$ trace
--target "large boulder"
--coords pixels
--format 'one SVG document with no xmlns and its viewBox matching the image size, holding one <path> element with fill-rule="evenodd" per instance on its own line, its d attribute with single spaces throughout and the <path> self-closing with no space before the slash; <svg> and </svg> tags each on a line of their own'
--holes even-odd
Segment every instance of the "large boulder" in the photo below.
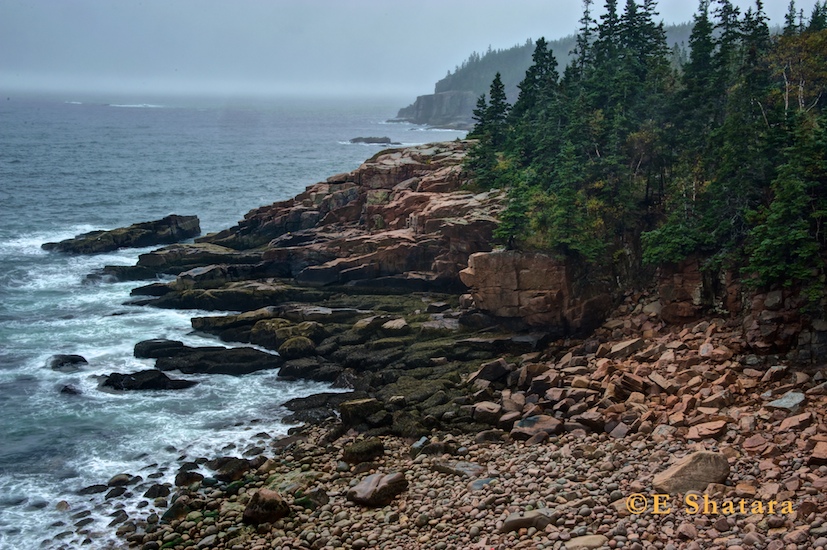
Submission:
<svg viewBox="0 0 827 550">
<path fill-rule="evenodd" d="M 158 370 L 150 369 L 129 374 L 113 373 L 109 375 L 100 383 L 101 387 L 105 387 L 120 391 L 174 390 L 181 389 L 185 389 L 195 385 L 199 382 L 171 378 Z"/>
<path fill-rule="evenodd" d="M 374 437 L 355 442 L 344 447 L 343 452 L 343 461 L 353 464 L 357 464 L 370 461 L 383 456 L 385 448 L 381 438 Z"/>
<path fill-rule="evenodd" d="M 301 336 L 296 336 L 289 339 L 279 346 L 278 351 L 279 354 L 286 359 L 295 359 L 310 356 L 315 354 L 315 345 L 311 339 Z"/>
<path fill-rule="evenodd" d="M 290 514 L 290 507 L 277 491 L 263 488 L 253 494 L 243 512 L 243 521 L 246 523 L 256 525 L 264 523 L 272 523 Z"/>
<path fill-rule="evenodd" d="M 251 464 L 249 460 L 235 457 L 221 457 L 209 461 L 205 463 L 207 467 L 216 472 L 214 476 L 218 481 L 229 482 L 236 481 L 242 479 L 247 472 L 251 469 Z"/>
<path fill-rule="evenodd" d="M 408 489 L 408 482 L 402 473 L 397 472 L 385 475 L 380 473 L 370 475 L 360 482 L 347 492 L 347 499 L 358 504 L 371 507 L 379 507 L 388 505 L 396 496 Z"/>
<path fill-rule="evenodd" d="M 205 347 L 203 348 L 188 348 L 186 352 L 169 357 L 159 357 L 156 362 L 156 368 L 163 371 L 178 370 L 186 374 L 218 374 L 241 375 L 268 369 L 275 369 L 280 368 L 284 361 L 281 357 L 251 348 L 231 348 Z"/>
<path fill-rule="evenodd" d="M 685 457 L 666 470 L 655 475 L 652 484 L 657 492 L 669 494 L 684 493 L 688 491 L 702 491 L 711 483 L 724 483 L 729 475 L 730 469 L 726 456 L 720 453 L 705 451 L 697 451 Z"/>
<path fill-rule="evenodd" d="M 73 238 L 58 242 L 43 243 L 42 248 L 49 251 L 79 254 L 91 254 L 108 252 L 123 248 L 138 248 L 164 244 L 173 243 L 200 235 L 200 224 L 197 216 L 187 216 L 171 215 L 159 220 L 134 224 L 128 227 L 119 228 L 112 230 L 100 230 L 78 235 Z"/>
<path fill-rule="evenodd" d="M 139 342 L 135 345 L 133 354 L 137 358 L 151 358 L 170 357 L 184 353 L 189 349 L 183 343 L 183 342 L 165 339 L 153 339 Z"/>
</svg>

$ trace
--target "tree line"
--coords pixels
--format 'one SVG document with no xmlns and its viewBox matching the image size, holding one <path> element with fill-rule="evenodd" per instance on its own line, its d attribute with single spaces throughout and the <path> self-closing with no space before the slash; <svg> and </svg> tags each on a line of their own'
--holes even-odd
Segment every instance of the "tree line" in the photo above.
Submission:
<svg viewBox="0 0 827 550">
<path fill-rule="evenodd" d="M 519 86 L 519 96 L 512 106 L 507 102 L 501 76 L 497 73 L 487 95 L 480 96 L 473 116 L 476 124 L 469 136 L 478 139 L 465 164 L 478 187 L 508 189 L 508 203 L 496 235 L 520 248 L 549 251 L 603 265 L 616 264 L 619 257 L 632 255 L 653 266 L 699 254 L 708 269 L 738 269 L 746 281 L 759 286 L 803 284 L 815 296 L 824 286 L 827 205 L 827 0 L 817 2 L 807 15 L 791 1 L 782 31 L 772 35 L 761 0 L 743 13 L 729 0 L 701 0 L 694 18 L 686 60 L 675 64 L 654 0 L 627 0 L 621 13 L 617 0 L 606 0 L 600 19 L 593 18 L 593 0 L 586 0 L 573 52 L 561 76 L 554 52 L 543 38 L 536 41 L 531 64 Z"/>
</svg>

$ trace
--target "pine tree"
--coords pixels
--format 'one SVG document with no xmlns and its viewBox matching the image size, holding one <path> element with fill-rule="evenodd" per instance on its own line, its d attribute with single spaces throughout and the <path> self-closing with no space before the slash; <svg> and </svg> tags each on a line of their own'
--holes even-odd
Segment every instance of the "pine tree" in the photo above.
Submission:
<svg viewBox="0 0 827 550">
<path fill-rule="evenodd" d="M 796 22 L 797 16 L 795 5 L 795 0 L 790 0 L 787 13 L 785 15 L 785 22 L 783 30 L 783 36 L 793 36 L 799 33 L 799 28 Z"/>
<path fill-rule="evenodd" d="M 489 101 L 485 116 L 487 131 L 490 140 L 495 149 L 499 149 L 504 145 L 506 137 L 509 107 L 506 96 L 500 73 L 497 72 L 491 85 L 489 95 Z"/>
</svg>

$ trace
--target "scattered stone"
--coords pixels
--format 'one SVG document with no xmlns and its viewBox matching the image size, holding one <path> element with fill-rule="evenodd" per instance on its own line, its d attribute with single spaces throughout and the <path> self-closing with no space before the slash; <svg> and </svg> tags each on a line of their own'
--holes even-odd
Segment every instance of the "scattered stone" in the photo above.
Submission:
<svg viewBox="0 0 827 550">
<path fill-rule="evenodd" d="M 601 535 L 586 535 L 573 538 L 566 543 L 566 548 L 569 550 L 591 550 L 600 548 L 607 544 L 609 539 L 605 536 Z"/>
<path fill-rule="evenodd" d="M 799 392 L 790 391 L 780 398 L 771 402 L 766 405 L 767 408 L 785 410 L 792 413 L 797 412 L 806 401 L 806 398 L 804 394 Z"/>
</svg>

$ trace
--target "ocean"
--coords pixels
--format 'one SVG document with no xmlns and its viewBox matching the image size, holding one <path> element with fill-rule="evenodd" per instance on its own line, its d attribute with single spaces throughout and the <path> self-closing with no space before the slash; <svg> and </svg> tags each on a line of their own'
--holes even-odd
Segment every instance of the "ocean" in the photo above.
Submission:
<svg viewBox="0 0 827 550">
<path fill-rule="evenodd" d="M 249 443 L 286 434 L 284 401 L 328 389 L 322 383 L 280 381 L 274 371 L 240 377 L 172 375 L 201 382 L 193 388 L 179 391 L 107 393 L 98 390 L 96 376 L 152 368 L 152 361 L 133 358 L 134 343 L 151 338 L 171 338 L 193 345 L 218 345 L 218 341 L 192 334 L 189 318 L 206 312 L 163 310 L 125 305 L 131 289 L 143 283 L 89 283 L 86 275 L 107 264 L 132 265 L 146 249 L 126 249 L 102 255 L 72 256 L 44 252 L 39 245 L 95 229 L 110 229 L 174 214 L 199 215 L 203 234 L 232 226 L 250 209 L 288 198 L 331 175 L 354 169 L 381 146 L 349 143 L 353 137 L 386 136 L 405 145 L 450 140 L 464 136 L 464 132 L 432 130 L 406 124 L 385 123 L 404 101 L 279 99 L 248 101 L 237 100 L 55 97 L 28 98 L 11 96 L 0 98 L 0 430 L 0 548 L 104 548 L 125 546 L 109 525 L 114 507 L 101 495 L 79 496 L 80 488 L 106 482 L 115 474 L 163 474 L 156 482 L 173 481 L 179 461 L 237 454 Z M 52 354 L 80 354 L 90 362 L 79 372 L 66 374 L 44 366 Z M 138 494 L 125 501 L 127 514 L 141 500 Z M 78 396 L 59 392 L 67 384 L 81 391 Z"/>
</svg>

